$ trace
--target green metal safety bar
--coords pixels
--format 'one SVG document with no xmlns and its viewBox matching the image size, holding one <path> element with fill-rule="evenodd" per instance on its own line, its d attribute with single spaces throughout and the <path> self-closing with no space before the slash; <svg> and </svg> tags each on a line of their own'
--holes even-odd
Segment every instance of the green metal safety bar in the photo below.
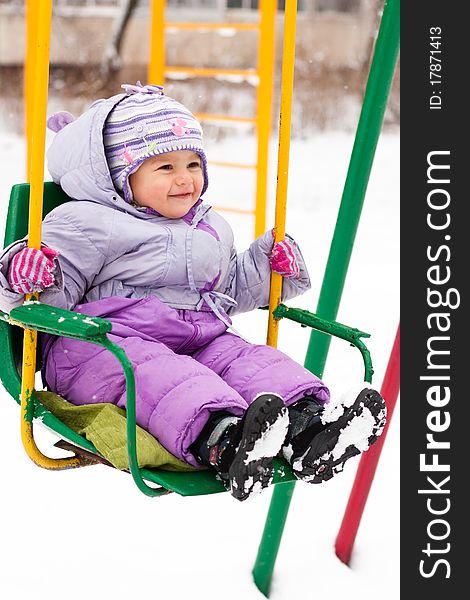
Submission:
<svg viewBox="0 0 470 600">
<path fill-rule="evenodd" d="M 104 319 L 70 311 L 35 302 L 30 302 L 13 309 L 8 319 L 3 314 L 3 319 L 23 328 L 48 334 L 57 335 L 89 342 L 104 347 L 114 355 L 120 363 L 124 372 L 126 384 L 127 432 L 127 445 L 129 461 L 129 469 L 139 490 L 148 496 L 158 496 L 168 493 L 167 489 L 150 487 L 144 481 L 138 465 L 136 445 L 136 425 L 135 382 L 134 373 L 132 364 L 122 349 L 108 339 L 107 334 L 112 330 L 112 323 Z M 27 419 L 32 420 L 34 411 L 30 410 Z"/>
<path fill-rule="evenodd" d="M 273 311 L 273 316 L 277 319 L 286 318 L 299 323 L 304 327 L 308 326 L 315 330 L 349 341 L 351 345 L 355 346 L 360 350 L 364 364 L 364 381 L 372 382 L 373 371 L 372 362 L 369 351 L 364 343 L 360 338 L 369 338 L 370 334 L 360 331 L 359 329 L 350 327 L 336 322 L 328 321 L 311 312 L 301 309 L 290 308 L 281 304 Z"/>
<path fill-rule="evenodd" d="M 316 312 L 322 318 L 334 321 L 338 310 L 369 178 L 399 51 L 400 11 L 399 0 L 387 0 L 385 3 L 357 130 L 337 220 Z M 271 503 L 253 571 L 255 584 L 265 596 L 269 595 L 273 571 L 294 489 L 295 483 L 274 487 Z M 322 377 L 331 338 L 312 330 L 305 362 L 306 368 Z"/>
</svg>

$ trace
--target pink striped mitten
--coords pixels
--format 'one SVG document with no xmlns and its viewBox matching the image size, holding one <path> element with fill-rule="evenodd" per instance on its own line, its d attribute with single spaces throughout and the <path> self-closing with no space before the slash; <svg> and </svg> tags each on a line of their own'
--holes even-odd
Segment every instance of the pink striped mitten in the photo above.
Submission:
<svg viewBox="0 0 470 600">
<path fill-rule="evenodd" d="M 284 277 L 291 278 L 299 278 L 300 274 L 300 268 L 294 250 L 294 243 L 286 239 L 274 244 L 270 257 L 270 262 L 272 270 L 280 274 Z"/>
<path fill-rule="evenodd" d="M 34 248 L 25 248 L 19 252 L 12 258 L 8 274 L 8 278 L 11 289 L 18 293 L 24 294 L 36 292 L 40 292 L 54 284 L 55 279 L 53 273 L 55 266 L 54 261 L 59 253 L 51 248 L 42 247 L 40 251 Z"/>
</svg>

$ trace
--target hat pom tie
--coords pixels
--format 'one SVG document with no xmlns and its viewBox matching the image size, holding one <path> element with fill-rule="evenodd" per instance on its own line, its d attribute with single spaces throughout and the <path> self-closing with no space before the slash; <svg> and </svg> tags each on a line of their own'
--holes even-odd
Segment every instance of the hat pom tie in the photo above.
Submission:
<svg viewBox="0 0 470 600">
<path fill-rule="evenodd" d="M 145 94 L 152 94 L 163 95 L 163 87 L 158 85 L 154 85 L 150 84 L 146 85 L 142 85 L 140 81 L 137 81 L 136 85 L 128 84 L 122 84 L 121 86 L 125 91 L 129 95 L 140 93 Z"/>
</svg>

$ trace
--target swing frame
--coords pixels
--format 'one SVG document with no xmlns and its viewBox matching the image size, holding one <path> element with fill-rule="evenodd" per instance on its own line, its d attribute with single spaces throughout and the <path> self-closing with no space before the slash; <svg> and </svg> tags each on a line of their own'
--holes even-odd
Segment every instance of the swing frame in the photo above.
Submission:
<svg viewBox="0 0 470 600">
<path fill-rule="evenodd" d="M 273 274 L 271 288 L 268 343 L 275 346 L 279 320 L 284 317 L 313 328 L 304 366 L 322 377 L 332 334 L 358 347 L 364 360 L 366 381 L 371 381 L 373 370 L 368 351 L 361 339 L 369 335 L 335 322 L 375 152 L 399 50 L 399 0 L 384 0 L 384 7 L 348 171 L 317 308 L 318 315 L 301 310 L 288 308 L 280 304 L 281 277 Z M 8 359 L 0 361 L 0 378 L 11 395 L 20 401 L 22 423 L 21 428 L 23 444 L 30 458 L 42 467 L 56 469 L 76 467 L 90 464 L 88 446 L 98 459 L 98 454 L 89 442 L 69 429 L 41 405 L 34 390 L 36 335 L 44 326 L 52 327 L 56 335 L 68 335 L 57 328 L 57 310 L 34 302 L 12 310 L 10 316 L 0 313 L 0 359 Z M 31 247 L 39 248 L 43 189 L 44 146 L 45 142 L 44 126 L 47 100 L 48 62 L 52 0 L 39 0 L 40 8 L 38 18 L 31 5 L 27 10 L 33 18 L 28 18 L 28 57 L 35 56 L 34 71 L 27 69 L 26 88 L 34 88 L 34 101 L 28 140 L 35 139 L 35 150 L 28 162 L 28 173 L 31 184 L 31 198 L 28 242 Z M 293 66 L 295 46 L 295 19 L 298 1 L 290 0 L 285 7 L 284 42 L 281 87 L 281 108 L 275 238 L 278 242 L 284 235 L 290 125 L 290 115 L 292 106 Z M 285 462 L 280 467 L 276 458 L 275 482 L 281 472 L 283 484 L 274 488 L 270 507 L 252 574 L 257 587 L 265 596 L 269 595 L 273 571 L 295 485 L 295 481 Z M 62 437 L 72 439 L 88 456 L 78 455 L 71 459 L 49 459 L 38 450 L 33 440 L 32 421 L 36 416 Z M 139 480 L 156 496 L 173 490 L 184 495 L 195 495 L 204 472 L 195 473 L 200 480 L 188 494 L 191 484 L 183 485 L 184 490 L 152 489 L 144 483 L 143 478 L 152 480 L 146 469 L 137 472 L 137 485 Z M 19 331 L 15 325 L 25 329 L 22 380 L 15 360 L 21 345 L 11 346 Z M 136 451 L 131 441 L 135 436 L 135 426 L 128 411 L 128 442 L 129 464 L 137 462 L 130 455 Z M 91 326 L 96 338 L 96 329 L 101 328 L 104 341 L 109 323 L 103 319 Z M 189 474 L 166 473 L 182 482 Z M 8 224 L 14 210 L 10 204 Z M 200 493 L 212 493 L 225 490 L 219 489 Z M 67 311 L 67 318 L 78 314 Z M 80 332 L 86 337 L 89 328 Z M 37 317 L 43 309 L 42 319 Z M 81 315 L 91 321 L 97 320 Z M 17 193 L 13 187 L 12 196 Z"/>
</svg>

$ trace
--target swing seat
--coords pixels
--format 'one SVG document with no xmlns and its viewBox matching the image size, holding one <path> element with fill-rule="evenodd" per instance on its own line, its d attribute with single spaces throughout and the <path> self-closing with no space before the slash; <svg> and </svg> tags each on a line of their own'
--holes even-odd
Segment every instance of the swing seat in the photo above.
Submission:
<svg viewBox="0 0 470 600">
<path fill-rule="evenodd" d="M 106 338 L 113 325 L 107 320 L 61 309 L 38 302 L 32 302 L 13 309 L 9 316 L 0 311 L 0 378 L 5 388 L 16 401 L 20 403 L 23 329 L 35 330 L 39 332 L 78 339 L 107 346 L 114 345 Z M 174 491 L 183 496 L 212 494 L 227 491 L 212 471 L 206 469 L 187 472 L 167 471 L 158 468 L 139 468 L 140 479 L 159 485 L 158 489 L 144 485 L 139 486 L 143 492 L 149 495 L 159 495 Z M 73 451 L 84 459 L 83 464 L 105 463 L 112 466 L 90 441 L 69 427 L 43 405 L 40 399 L 41 393 L 33 392 L 34 419 L 38 420 L 57 434 L 60 439 L 56 446 Z M 27 235 L 29 202 L 29 184 L 18 184 L 12 187 L 7 217 L 4 242 L 4 247 Z M 52 182 L 44 182 L 43 218 L 56 207 L 68 201 L 68 197 L 59 186 Z M 274 483 L 291 481 L 295 479 L 291 469 L 285 461 L 276 459 Z M 36 366 L 38 371 L 41 366 L 41 359 L 38 355 Z M 136 428 L 134 415 L 132 426 Z"/>
<path fill-rule="evenodd" d="M 113 353 L 122 365 L 126 379 L 127 409 L 127 444 L 129 460 L 129 470 L 140 490 L 147 495 L 156 496 L 172 492 L 185 496 L 212 494 L 227 491 L 212 470 L 195 470 L 191 472 L 166 471 L 160 468 L 138 468 L 136 449 L 135 388 L 132 366 L 122 349 L 107 338 L 107 333 L 111 332 L 112 323 L 104 319 L 53 307 L 39 302 L 30 302 L 16 308 L 8 315 L 0 311 L 0 379 L 6 389 L 17 402 L 21 403 L 21 376 L 23 341 L 23 329 L 33 330 L 44 333 L 78 339 L 103 346 Z M 40 393 L 32 391 L 33 418 L 40 421 L 57 434 L 60 439 L 56 446 L 72 451 L 82 460 L 80 465 L 103 463 L 112 466 L 89 440 L 69 427 L 40 402 Z M 373 372 L 369 352 L 360 338 L 370 336 L 366 333 L 338 323 L 325 320 L 308 311 L 287 307 L 281 304 L 274 312 L 275 318 L 287 318 L 331 335 L 342 338 L 358 348 L 361 352 L 365 368 L 365 380 L 370 382 Z M 29 184 L 17 184 L 12 188 L 7 216 L 4 247 L 26 236 L 28 229 L 29 195 Z M 60 187 L 52 182 L 44 182 L 43 218 L 56 207 L 70 200 Z M 291 468 L 283 459 L 275 459 L 275 468 L 273 484 L 285 483 L 296 480 Z M 41 366 L 41 359 L 38 355 L 36 365 L 38 371 Z M 147 485 L 144 481 L 157 484 L 157 488 Z"/>
</svg>

